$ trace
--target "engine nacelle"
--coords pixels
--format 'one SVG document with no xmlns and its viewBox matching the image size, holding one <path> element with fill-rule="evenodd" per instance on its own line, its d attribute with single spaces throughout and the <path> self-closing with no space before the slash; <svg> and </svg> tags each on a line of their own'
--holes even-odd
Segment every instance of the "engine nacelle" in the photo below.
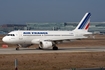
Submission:
<svg viewBox="0 0 105 70">
<path fill-rule="evenodd" d="M 43 41 L 41 42 L 40 42 L 39 46 L 41 47 L 39 48 L 44 48 L 44 49 L 52 47 L 52 42 L 48 41 Z"/>
<path fill-rule="evenodd" d="M 33 44 L 18 44 L 19 48 L 20 47 L 26 48 L 31 46 Z"/>
</svg>

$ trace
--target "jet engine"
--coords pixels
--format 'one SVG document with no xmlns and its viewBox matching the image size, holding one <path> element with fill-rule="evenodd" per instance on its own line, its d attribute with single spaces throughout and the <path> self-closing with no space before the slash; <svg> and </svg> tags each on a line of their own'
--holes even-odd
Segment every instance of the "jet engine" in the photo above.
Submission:
<svg viewBox="0 0 105 70">
<path fill-rule="evenodd" d="M 44 49 L 52 47 L 52 42 L 48 41 L 42 41 L 41 43 L 40 41 L 39 47 Z"/>
</svg>

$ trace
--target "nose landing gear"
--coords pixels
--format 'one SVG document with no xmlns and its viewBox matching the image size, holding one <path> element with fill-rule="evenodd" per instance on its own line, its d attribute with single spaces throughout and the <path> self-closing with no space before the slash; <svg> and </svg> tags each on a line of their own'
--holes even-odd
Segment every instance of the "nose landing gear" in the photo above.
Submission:
<svg viewBox="0 0 105 70">
<path fill-rule="evenodd" d="M 17 49 L 15 50 L 19 50 L 19 46 L 15 48 Z"/>
</svg>

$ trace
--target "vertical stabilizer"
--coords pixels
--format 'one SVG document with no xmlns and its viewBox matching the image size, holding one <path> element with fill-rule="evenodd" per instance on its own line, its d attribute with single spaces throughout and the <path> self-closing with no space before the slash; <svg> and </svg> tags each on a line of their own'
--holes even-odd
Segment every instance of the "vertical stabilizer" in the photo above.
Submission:
<svg viewBox="0 0 105 70">
<path fill-rule="evenodd" d="M 91 13 L 86 13 L 82 19 L 74 30 L 76 31 L 80 30 L 79 31 L 83 30 L 84 31 L 88 31 L 88 30 L 90 23 L 90 19 Z"/>
</svg>

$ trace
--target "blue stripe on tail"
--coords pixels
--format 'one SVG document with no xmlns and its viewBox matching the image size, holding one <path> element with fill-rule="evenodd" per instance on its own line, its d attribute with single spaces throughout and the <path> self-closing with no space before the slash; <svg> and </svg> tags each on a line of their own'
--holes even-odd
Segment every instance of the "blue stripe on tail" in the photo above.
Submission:
<svg viewBox="0 0 105 70">
<path fill-rule="evenodd" d="M 88 13 L 88 14 L 81 24 L 78 29 L 83 29 L 85 26 L 91 15 L 91 13 Z"/>
</svg>

